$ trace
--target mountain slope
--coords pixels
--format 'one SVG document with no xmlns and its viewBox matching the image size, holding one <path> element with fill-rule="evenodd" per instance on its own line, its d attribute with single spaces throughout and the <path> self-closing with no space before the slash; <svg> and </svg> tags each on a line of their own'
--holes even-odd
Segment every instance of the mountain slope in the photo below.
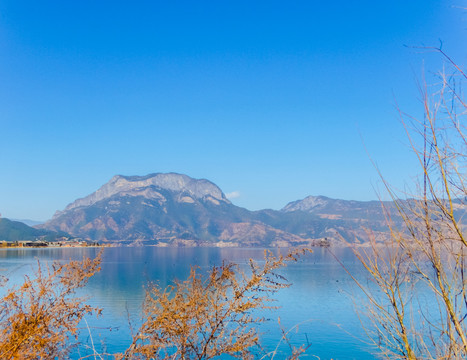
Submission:
<svg viewBox="0 0 467 360">
<path fill-rule="evenodd" d="M 30 241 L 34 240 L 39 239 L 47 241 L 54 241 L 58 238 L 64 236 L 68 236 L 68 234 L 54 232 L 43 229 L 37 229 L 29 226 L 21 222 L 15 221 L 10 220 L 5 218 L 0 218 L 0 241 Z"/>
<path fill-rule="evenodd" d="M 276 226 L 304 237 L 315 237 L 319 236 L 331 238 L 336 242 L 355 242 L 359 243 L 366 242 L 369 236 L 375 236 L 382 240 L 388 237 L 387 219 L 388 213 L 396 226 L 400 225 L 401 219 L 398 214 L 393 202 L 367 201 L 361 201 L 334 199 L 322 196 L 309 196 L 304 199 L 291 202 L 282 208 L 279 215 L 273 216 L 263 213 L 262 220 L 267 223 Z"/>
</svg>

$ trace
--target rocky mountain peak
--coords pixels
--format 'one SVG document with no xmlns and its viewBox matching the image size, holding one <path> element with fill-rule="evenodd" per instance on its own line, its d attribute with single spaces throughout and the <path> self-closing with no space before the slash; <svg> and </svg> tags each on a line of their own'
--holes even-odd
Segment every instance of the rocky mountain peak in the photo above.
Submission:
<svg viewBox="0 0 467 360">
<path fill-rule="evenodd" d="M 306 198 L 288 203 L 285 207 L 280 210 L 284 212 L 301 211 L 309 211 L 318 208 L 323 207 L 328 204 L 330 199 L 326 197 L 322 196 L 308 196 Z"/>
<path fill-rule="evenodd" d="M 184 193 L 190 196 L 198 199 L 209 198 L 228 203 L 230 202 L 219 187 L 213 183 L 205 179 L 195 179 L 183 174 L 171 173 L 156 173 L 143 176 L 131 176 L 115 175 L 109 182 L 105 184 L 95 192 L 68 205 L 63 212 L 67 212 L 72 209 L 85 206 L 89 206 L 119 193 L 140 195 L 145 188 L 152 187 L 163 189 L 178 193 Z M 62 212 L 57 212 L 54 217 L 59 216 Z"/>
</svg>

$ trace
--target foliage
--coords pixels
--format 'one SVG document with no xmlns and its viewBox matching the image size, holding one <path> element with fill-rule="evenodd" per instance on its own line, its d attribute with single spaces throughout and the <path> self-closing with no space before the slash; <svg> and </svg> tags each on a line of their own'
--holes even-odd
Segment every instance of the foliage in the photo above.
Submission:
<svg viewBox="0 0 467 360">
<path fill-rule="evenodd" d="M 259 347 L 259 337 L 256 325 L 265 320 L 254 315 L 252 310 L 269 309 L 273 308 L 270 295 L 283 288 L 290 286 L 276 270 L 284 266 L 287 261 L 296 261 L 299 254 L 307 250 L 300 250 L 276 257 L 266 251 L 265 263 L 261 266 L 250 260 L 251 273 L 247 276 L 236 264 L 228 263 L 214 268 L 205 280 L 194 267 L 187 281 L 177 281 L 173 286 L 163 289 L 155 285 L 149 289 L 144 307 L 144 322 L 134 337 L 132 345 L 120 358 L 125 359 L 210 359 L 223 354 L 244 359 L 253 358 Z M 304 348 L 292 349 L 291 358 L 297 358 Z"/>
<path fill-rule="evenodd" d="M 264 263 L 260 265 L 250 260 L 248 276 L 237 264 L 225 263 L 215 268 L 203 278 L 196 267 L 192 268 L 190 277 L 184 281 L 176 281 L 174 285 L 163 289 L 155 285 L 148 288 L 143 309 L 144 321 L 125 353 L 105 356 L 120 359 L 210 359 L 222 354 L 227 354 L 244 359 L 252 358 L 260 353 L 259 335 L 257 325 L 266 320 L 253 314 L 254 310 L 274 309 L 271 294 L 291 285 L 276 271 L 290 261 L 295 261 L 308 249 L 290 251 L 287 255 L 275 256 L 266 250 Z M 100 270 L 101 254 L 93 260 L 71 261 L 66 264 L 55 263 L 44 270 L 39 262 L 35 279 L 25 275 L 24 284 L 9 289 L 3 297 L 0 312 L 0 359 L 39 359 L 66 358 L 73 346 L 70 339 L 78 340 L 79 324 L 86 314 L 97 313 L 101 310 L 87 305 L 84 298 L 76 297 L 76 290 L 84 286 L 90 277 Z M 290 359 L 297 359 L 307 347 L 294 347 L 290 345 Z M 93 348 L 92 358 L 104 358 Z M 262 357 L 274 359 L 277 350 Z M 288 343 L 287 333 L 283 332 L 283 341 Z"/>
<path fill-rule="evenodd" d="M 1 300 L 0 315 L 0 359 L 42 359 L 65 358 L 70 349 L 70 338 L 77 338 L 79 321 L 86 315 L 94 312 L 99 314 L 100 310 L 85 304 L 85 299 L 76 297 L 76 290 L 84 286 L 90 277 L 100 270 L 100 255 L 93 260 L 85 259 L 81 261 L 71 261 L 66 264 L 55 263 L 45 269 L 38 263 L 37 277 L 33 278 L 26 276 L 23 284 L 9 289 Z"/>
</svg>

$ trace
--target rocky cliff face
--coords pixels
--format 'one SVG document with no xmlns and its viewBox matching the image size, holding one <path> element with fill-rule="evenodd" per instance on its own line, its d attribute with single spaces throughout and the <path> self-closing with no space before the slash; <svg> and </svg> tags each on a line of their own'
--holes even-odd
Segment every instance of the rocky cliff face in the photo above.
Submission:
<svg viewBox="0 0 467 360">
<path fill-rule="evenodd" d="M 98 202 L 111 197 L 117 194 L 129 196 L 142 196 L 150 198 L 160 198 L 160 194 L 153 190 L 157 188 L 179 193 L 186 194 L 186 199 L 192 198 L 201 199 L 206 198 L 217 202 L 230 203 L 220 188 L 208 180 L 202 179 L 194 179 L 186 175 L 174 173 L 157 173 L 144 176 L 127 176 L 117 175 L 95 192 L 70 204 L 61 212 L 57 212 L 53 218 L 58 218 L 66 212 L 81 207 L 90 206 Z"/>
<path fill-rule="evenodd" d="M 331 199 L 327 198 L 323 196 L 309 196 L 304 199 L 291 202 L 286 205 L 281 211 L 285 212 L 302 211 L 308 211 L 317 210 L 327 205 Z"/>
</svg>

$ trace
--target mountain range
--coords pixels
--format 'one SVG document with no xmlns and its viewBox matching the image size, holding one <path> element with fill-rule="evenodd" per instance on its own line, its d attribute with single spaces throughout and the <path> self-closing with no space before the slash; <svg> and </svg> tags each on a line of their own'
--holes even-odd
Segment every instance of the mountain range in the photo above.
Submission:
<svg viewBox="0 0 467 360">
<path fill-rule="evenodd" d="M 64 210 L 56 212 L 53 218 L 35 228 L 69 233 L 73 236 L 95 241 L 137 245 L 182 246 L 277 246 L 304 245 L 330 245 L 348 242 L 365 242 L 368 238 L 366 228 L 371 229 L 373 235 L 384 238 L 387 234 L 386 223 L 382 205 L 391 211 L 393 207 L 392 203 L 349 201 L 332 199 L 322 196 L 310 196 L 302 200 L 293 201 L 280 210 L 269 210 L 251 211 L 232 204 L 218 186 L 205 179 L 195 179 L 183 174 L 171 173 L 157 173 L 144 176 L 115 176 L 95 192 L 68 205 Z"/>
</svg>

